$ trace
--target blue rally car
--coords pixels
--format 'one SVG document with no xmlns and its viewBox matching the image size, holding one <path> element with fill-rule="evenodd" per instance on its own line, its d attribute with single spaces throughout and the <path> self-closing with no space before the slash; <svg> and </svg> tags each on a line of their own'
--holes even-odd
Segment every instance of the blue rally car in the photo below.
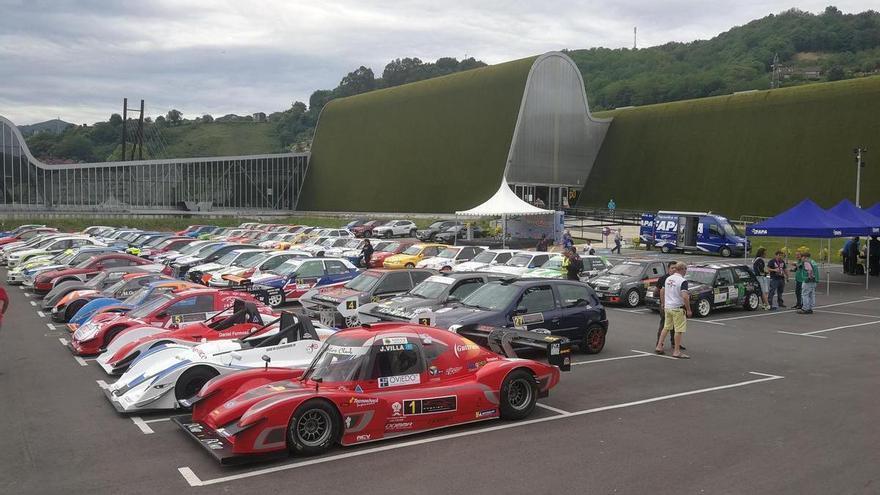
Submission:
<svg viewBox="0 0 880 495">
<path fill-rule="evenodd" d="M 345 259 L 329 258 L 296 258 L 286 261 L 277 267 L 249 280 L 231 276 L 223 277 L 236 284 L 251 282 L 257 287 L 281 289 L 281 292 L 271 291 L 268 302 L 269 306 L 276 307 L 286 303 L 297 300 L 311 289 L 336 286 L 342 286 L 361 272 L 352 263 Z"/>
<path fill-rule="evenodd" d="M 454 305 L 439 309 L 429 314 L 423 313 L 419 315 L 419 322 L 455 331 L 462 327 L 476 324 L 495 327 L 514 327 L 527 330 L 540 331 L 567 338 L 584 352 L 591 354 L 599 353 L 604 347 L 608 326 L 606 311 L 592 289 L 583 282 L 552 279 L 513 279 L 486 283 Z"/>
</svg>

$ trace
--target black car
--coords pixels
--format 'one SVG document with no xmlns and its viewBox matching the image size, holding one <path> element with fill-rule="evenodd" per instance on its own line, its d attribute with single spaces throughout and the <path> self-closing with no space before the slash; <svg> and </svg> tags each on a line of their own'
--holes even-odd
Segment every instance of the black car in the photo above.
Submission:
<svg viewBox="0 0 880 495">
<path fill-rule="evenodd" d="M 600 352 L 604 347 L 608 326 L 605 309 L 592 289 L 586 283 L 557 279 L 520 279 L 507 281 L 489 282 L 478 288 L 459 303 L 430 312 L 430 324 L 453 331 L 464 326 L 474 324 L 501 327 L 511 327 L 548 333 L 567 338 L 584 352 L 592 354 Z"/>
<path fill-rule="evenodd" d="M 705 317 L 716 309 L 735 307 L 742 307 L 747 310 L 756 310 L 761 303 L 760 286 L 751 268 L 745 264 L 723 263 L 697 263 L 689 266 L 685 277 L 688 282 L 688 289 L 692 311 L 696 316 Z M 657 287 L 651 287 L 648 292 L 645 301 L 646 306 L 655 310 L 659 310 L 659 292 Z"/>
<path fill-rule="evenodd" d="M 604 272 L 587 280 L 588 284 L 594 289 L 603 302 L 615 304 L 624 304 L 630 307 L 636 307 L 642 302 L 648 289 L 654 285 L 658 279 L 666 273 L 667 269 L 666 265 L 663 261 L 627 259 Z"/>
<path fill-rule="evenodd" d="M 375 302 L 361 306 L 358 311 L 360 321 L 366 323 L 381 321 L 409 321 L 422 311 L 435 310 L 440 308 L 447 304 L 458 302 L 486 283 L 493 281 L 503 280 L 510 277 L 502 274 L 470 272 L 460 272 L 430 276 L 406 293 L 381 302 Z"/>
<path fill-rule="evenodd" d="M 464 225 L 458 224 L 460 225 L 455 225 L 435 235 L 435 242 L 447 244 L 454 244 L 456 239 L 467 239 L 467 227 Z M 473 238 L 483 237 L 483 230 L 477 225 L 472 225 Z"/>
<path fill-rule="evenodd" d="M 423 241 L 433 241 L 436 235 L 458 224 L 454 221 L 438 221 L 429 225 L 427 228 L 416 231 L 416 238 Z"/>
</svg>

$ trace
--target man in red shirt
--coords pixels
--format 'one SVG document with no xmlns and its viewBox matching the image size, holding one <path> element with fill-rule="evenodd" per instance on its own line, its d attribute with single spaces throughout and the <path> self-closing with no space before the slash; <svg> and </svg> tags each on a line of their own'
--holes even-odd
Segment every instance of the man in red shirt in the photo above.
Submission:
<svg viewBox="0 0 880 495">
<path fill-rule="evenodd" d="M 0 306 L 0 320 L 0 324 L 2 324 L 3 316 L 6 311 L 8 307 L 9 303 L 8 295 L 4 287 L 0 287 Z"/>
</svg>

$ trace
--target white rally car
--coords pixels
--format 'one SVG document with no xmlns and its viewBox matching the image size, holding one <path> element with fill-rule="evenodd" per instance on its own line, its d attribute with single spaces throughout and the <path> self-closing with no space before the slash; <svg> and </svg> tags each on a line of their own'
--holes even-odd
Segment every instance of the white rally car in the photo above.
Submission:
<svg viewBox="0 0 880 495">
<path fill-rule="evenodd" d="M 279 331 L 258 341 L 241 339 L 235 340 L 219 340 L 198 345 L 194 347 L 174 344 L 160 346 L 138 358 L 118 380 L 104 389 L 104 393 L 117 411 L 124 413 L 159 410 L 172 410 L 181 407 L 179 401 L 193 397 L 209 379 L 245 369 L 263 367 L 306 367 L 321 347 L 321 341 L 337 331 L 333 328 L 317 326 L 300 313 L 283 312 L 277 323 L 281 327 Z"/>
<path fill-rule="evenodd" d="M 477 255 L 486 249 L 478 246 L 450 246 L 443 250 L 436 256 L 423 259 L 416 264 L 416 268 L 424 268 L 447 272 L 452 270 L 457 265 L 468 262 L 474 259 Z"/>
<path fill-rule="evenodd" d="M 547 252 L 523 251 L 514 256 L 504 264 L 497 264 L 484 269 L 488 272 L 506 274 L 518 277 L 523 276 L 531 269 L 539 267 L 548 261 L 550 256 Z"/>
<path fill-rule="evenodd" d="M 478 254 L 471 260 L 458 264 L 452 268 L 452 272 L 460 272 L 481 271 L 491 266 L 505 263 L 513 256 L 520 253 L 522 251 L 509 249 L 489 249 Z"/>
</svg>

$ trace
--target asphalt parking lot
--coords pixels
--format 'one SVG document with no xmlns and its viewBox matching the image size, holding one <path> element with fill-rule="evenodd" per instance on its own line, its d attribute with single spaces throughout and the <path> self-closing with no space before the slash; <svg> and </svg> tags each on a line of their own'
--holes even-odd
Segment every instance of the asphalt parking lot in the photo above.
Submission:
<svg viewBox="0 0 880 495">
<path fill-rule="evenodd" d="M 880 472 L 877 468 L 880 366 L 880 285 L 866 293 L 862 279 L 835 276 L 829 296 L 820 288 L 816 313 L 807 317 L 790 311 L 765 312 L 723 311 L 690 323 L 686 339 L 690 361 L 652 354 L 658 316 L 647 309 L 609 309 L 610 328 L 605 350 L 597 356 L 575 355 L 576 363 L 531 419 L 518 422 L 491 422 L 350 448 L 338 447 L 325 456 L 234 467 L 221 467 L 168 420 L 169 415 L 119 416 L 98 388 L 109 379 L 91 360 L 75 358 L 61 345 L 68 332 L 39 314 L 29 293 L 9 287 L 11 306 L 0 332 L 0 436 L 0 493 L 18 494 L 278 492 L 297 493 L 782 493 L 880 493 Z M 790 307 L 795 295 L 786 295 Z"/>
</svg>

